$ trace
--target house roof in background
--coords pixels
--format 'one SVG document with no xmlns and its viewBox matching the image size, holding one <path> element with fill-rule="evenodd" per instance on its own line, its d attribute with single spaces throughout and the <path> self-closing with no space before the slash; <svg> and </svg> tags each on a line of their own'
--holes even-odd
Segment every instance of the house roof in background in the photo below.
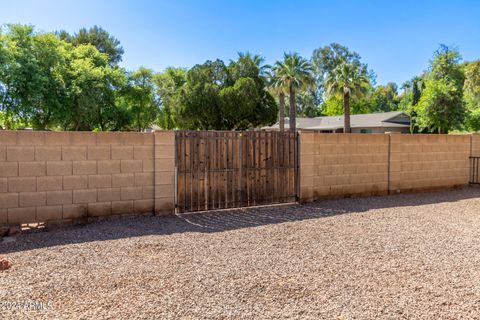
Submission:
<svg viewBox="0 0 480 320">
<path fill-rule="evenodd" d="M 409 121 L 397 121 L 395 118 L 402 115 L 409 117 L 404 111 L 395 111 L 393 112 L 363 114 L 359 114 L 351 115 L 351 127 L 356 128 L 390 127 L 410 127 Z M 321 130 L 333 130 L 343 128 L 344 122 L 344 115 L 340 116 L 330 116 L 310 118 L 297 118 L 296 124 L 298 129 Z M 264 129 L 278 129 L 280 124 L 276 123 L 277 124 L 267 127 L 262 128 Z M 288 122 L 288 118 L 286 118 L 285 124 L 285 128 L 289 127 Z"/>
</svg>

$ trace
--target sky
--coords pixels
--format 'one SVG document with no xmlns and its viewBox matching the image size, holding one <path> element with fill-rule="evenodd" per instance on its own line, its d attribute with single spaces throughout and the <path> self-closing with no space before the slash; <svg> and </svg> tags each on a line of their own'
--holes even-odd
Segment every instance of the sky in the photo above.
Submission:
<svg viewBox="0 0 480 320">
<path fill-rule="evenodd" d="M 360 54 L 362 58 L 377 75 L 377 85 L 392 82 L 400 84 L 427 69 L 434 52 L 441 43 L 458 47 L 465 61 L 480 59 L 480 1 L 406 0 L 400 1 L 311 0 L 256 0 L 173 0 L 169 1 L 137 0 L 0 0 L 0 24 L 13 23 L 31 24 L 41 31 L 65 30 L 72 33 L 83 27 L 99 25 L 120 40 L 125 52 L 121 65 L 130 70 L 143 66 L 159 71 L 169 66 L 190 67 L 198 63 L 219 58 L 227 62 L 237 57 L 237 53 L 247 51 L 264 55 L 268 64 L 281 59 L 284 52 L 297 52 L 309 59 L 314 49 L 336 42 L 346 46 Z"/>
</svg>

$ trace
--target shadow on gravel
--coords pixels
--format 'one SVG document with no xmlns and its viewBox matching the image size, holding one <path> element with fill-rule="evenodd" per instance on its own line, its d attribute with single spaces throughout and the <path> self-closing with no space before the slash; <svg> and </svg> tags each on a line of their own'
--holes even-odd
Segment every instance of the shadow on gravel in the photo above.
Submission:
<svg viewBox="0 0 480 320">
<path fill-rule="evenodd" d="M 178 233 L 193 232 L 209 233 L 281 223 L 311 219 L 317 219 L 341 214 L 365 212 L 374 209 L 424 205 L 437 203 L 452 202 L 480 197 L 480 188 L 467 187 L 460 189 L 447 191 L 358 198 L 323 200 L 303 205 L 294 204 L 277 206 L 250 208 L 183 214 L 168 217 L 148 216 L 134 216 L 114 218 L 106 220 L 96 221 L 89 224 L 58 228 L 50 231 L 36 232 L 20 235 L 15 242 L 7 243 L 0 243 L 0 254 L 61 245 L 153 235 L 166 235 Z"/>
</svg>

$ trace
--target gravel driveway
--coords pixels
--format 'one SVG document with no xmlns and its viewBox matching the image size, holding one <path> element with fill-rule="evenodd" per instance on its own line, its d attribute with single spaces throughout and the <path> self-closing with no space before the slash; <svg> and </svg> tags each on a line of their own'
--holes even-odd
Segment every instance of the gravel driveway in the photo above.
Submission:
<svg viewBox="0 0 480 320">
<path fill-rule="evenodd" d="M 480 188 L 467 188 L 452 191 L 354 199 L 328 200 L 302 206 L 297 205 L 184 215 L 176 217 L 131 217 L 97 222 L 87 225 L 21 235 L 16 242 L 0 244 L 0 252 L 14 263 L 11 269 L 0 273 L 0 318 L 77 318 L 146 319 L 207 318 L 284 319 L 291 318 L 314 319 L 423 319 L 480 318 L 480 197 Z M 45 303 L 37 310 L 25 310 L 24 305 L 11 311 L 12 302 L 26 302 Z"/>
</svg>

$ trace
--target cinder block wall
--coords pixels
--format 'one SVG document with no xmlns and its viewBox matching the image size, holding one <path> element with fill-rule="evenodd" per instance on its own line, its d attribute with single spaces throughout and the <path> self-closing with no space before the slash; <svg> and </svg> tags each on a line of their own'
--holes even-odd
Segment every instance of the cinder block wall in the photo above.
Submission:
<svg viewBox="0 0 480 320">
<path fill-rule="evenodd" d="M 397 192 L 458 186 L 468 184 L 469 176 L 469 157 L 471 152 L 480 154 L 480 136 L 460 135 L 410 135 L 394 134 L 376 135 L 354 134 L 347 135 L 341 134 L 327 134 L 308 132 L 301 132 L 300 137 L 300 197 L 302 202 L 306 202 L 321 198 L 342 196 L 382 194 Z"/>
<path fill-rule="evenodd" d="M 471 135 L 391 135 L 390 190 L 394 192 L 398 192 L 412 190 L 459 186 L 468 184 L 469 176 L 469 161 L 471 145 Z"/>
<path fill-rule="evenodd" d="M 358 194 L 383 194 L 388 192 L 388 135 L 342 134 L 326 134 L 307 132 L 301 132 L 300 189 L 302 201 L 310 201 L 315 199 Z"/>
<path fill-rule="evenodd" d="M 471 155 L 475 157 L 480 157 L 480 134 L 476 133 L 471 135 Z"/>
<path fill-rule="evenodd" d="M 157 151 L 162 158 L 173 158 L 172 149 L 174 145 L 171 132 L 145 133 L 113 132 L 48 132 L 26 131 L 0 131 L 0 224 L 43 222 L 77 219 L 81 218 L 157 211 L 164 212 L 173 209 L 173 183 L 163 189 L 155 191 L 156 181 L 155 170 L 174 173 L 174 165 L 172 161 L 155 161 Z M 163 199 L 157 208 L 155 198 Z M 157 147 L 156 140 L 161 142 Z"/>
</svg>

